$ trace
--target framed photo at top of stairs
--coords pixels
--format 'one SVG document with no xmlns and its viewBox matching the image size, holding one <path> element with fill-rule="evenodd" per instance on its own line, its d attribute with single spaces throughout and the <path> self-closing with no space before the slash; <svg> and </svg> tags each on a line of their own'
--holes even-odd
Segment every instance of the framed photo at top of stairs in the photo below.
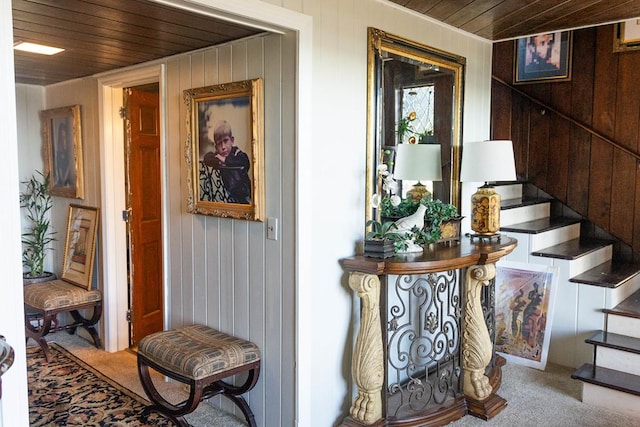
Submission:
<svg viewBox="0 0 640 427">
<path fill-rule="evenodd" d="M 509 361 L 519 364 L 545 370 L 549 346 L 558 277 L 557 267 L 505 261 L 501 261 L 497 265 L 495 281 L 495 306 L 496 326 L 495 349 Z"/>
</svg>

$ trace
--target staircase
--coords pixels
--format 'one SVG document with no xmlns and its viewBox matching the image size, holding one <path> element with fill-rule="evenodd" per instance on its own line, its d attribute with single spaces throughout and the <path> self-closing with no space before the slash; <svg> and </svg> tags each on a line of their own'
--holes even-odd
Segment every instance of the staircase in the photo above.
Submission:
<svg viewBox="0 0 640 427">
<path fill-rule="evenodd" d="M 584 230 L 590 230 L 579 216 L 527 183 L 496 185 L 496 190 L 502 197 L 501 234 L 516 238 L 519 247 L 502 260 L 558 267 L 558 279 L 548 358 L 549 362 L 575 368 L 580 367 L 571 377 L 584 381 L 583 401 L 636 416 L 640 415 L 640 266 L 629 261 L 619 261 L 614 250 L 616 239 L 586 236 Z M 636 399 L 630 404 L 629 399 Z"/>
</svg>

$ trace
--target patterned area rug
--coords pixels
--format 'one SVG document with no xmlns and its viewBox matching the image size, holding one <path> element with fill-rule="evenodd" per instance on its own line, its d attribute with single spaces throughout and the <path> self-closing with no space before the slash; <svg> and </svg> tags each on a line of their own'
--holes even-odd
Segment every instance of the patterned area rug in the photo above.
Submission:
<svg viewBox="0 0 640 427">
<path fill-rule="evenodd" d="M 141 415 L 144 408 L 149 402 L 127 389 L 114 382 L 99 372 L 93 369 L 55 343 L 50 343 L 52 359 L 48 364 L 40 347 L 27 347 L 27 362 L 29 397 L 30 426 L 173 426 L 172 422 L 153 412 L 145 421 Z"/>
</svg>

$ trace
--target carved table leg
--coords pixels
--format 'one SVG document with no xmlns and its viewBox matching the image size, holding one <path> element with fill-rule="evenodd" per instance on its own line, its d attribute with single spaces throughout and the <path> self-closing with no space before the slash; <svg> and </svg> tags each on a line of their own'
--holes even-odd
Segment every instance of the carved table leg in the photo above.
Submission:
<svg viewBox="0 0 640 427">
<path fill-rule="evenodd" d="M 486 419 L 490 419 L 506 407 L 506 401 L 494 393 L 485 372 L 486 368 L 491 361 L 493 354 L 492 344 L 482 310 L 481 297 L 482 286 L 487 286 L 495 276 L 495 265 L 491 264 L 471 266 L 467 269 L 466 278 L 464 324 L 462 341 L 463 389 L 468 405 L 470 414 Z"/>
<path fill-rule="evenodd" d="M 353 272 L 349 278 L 349 286 L 357 292 L 362 301 L 361 322 L 352 359 L 352 374 L 358 389 L 358 395 L 354 400 L 350 409 L 351 419 L 344 424 L 356 425 L 358 424 L 371 425 L 382 418 L 382 396 L 381 392 L 384 378 L 383 351 L 382 334 L 380 319 L 380 279 L 375 275 Z"/>
</svg>

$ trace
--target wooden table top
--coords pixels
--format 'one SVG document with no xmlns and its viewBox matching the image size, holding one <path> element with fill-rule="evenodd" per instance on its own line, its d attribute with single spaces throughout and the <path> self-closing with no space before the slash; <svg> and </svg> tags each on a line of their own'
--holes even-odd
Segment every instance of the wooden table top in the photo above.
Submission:
<svg viewBox="0 0 640 427">
<path fill-rule="evenodd" d="M 502 257 L 512 252 L 517 245 L 517 240 L 511 237 L 501 236 L 500 240 L 476 239 L 462 236 L 459 243 L 448 244 L 444 243 L 428 245 L 422 253 L 406 254 L 397 254 L 392 257 L 383 259 L 359 255 L 342 259 L 341 264 L 346 271 L 367 273 L 379 275 L 388 274 L 420 274 L 445 271 L 462 268 L 474 265 L 480 265 L 494 263 Z"/>
</svg>

